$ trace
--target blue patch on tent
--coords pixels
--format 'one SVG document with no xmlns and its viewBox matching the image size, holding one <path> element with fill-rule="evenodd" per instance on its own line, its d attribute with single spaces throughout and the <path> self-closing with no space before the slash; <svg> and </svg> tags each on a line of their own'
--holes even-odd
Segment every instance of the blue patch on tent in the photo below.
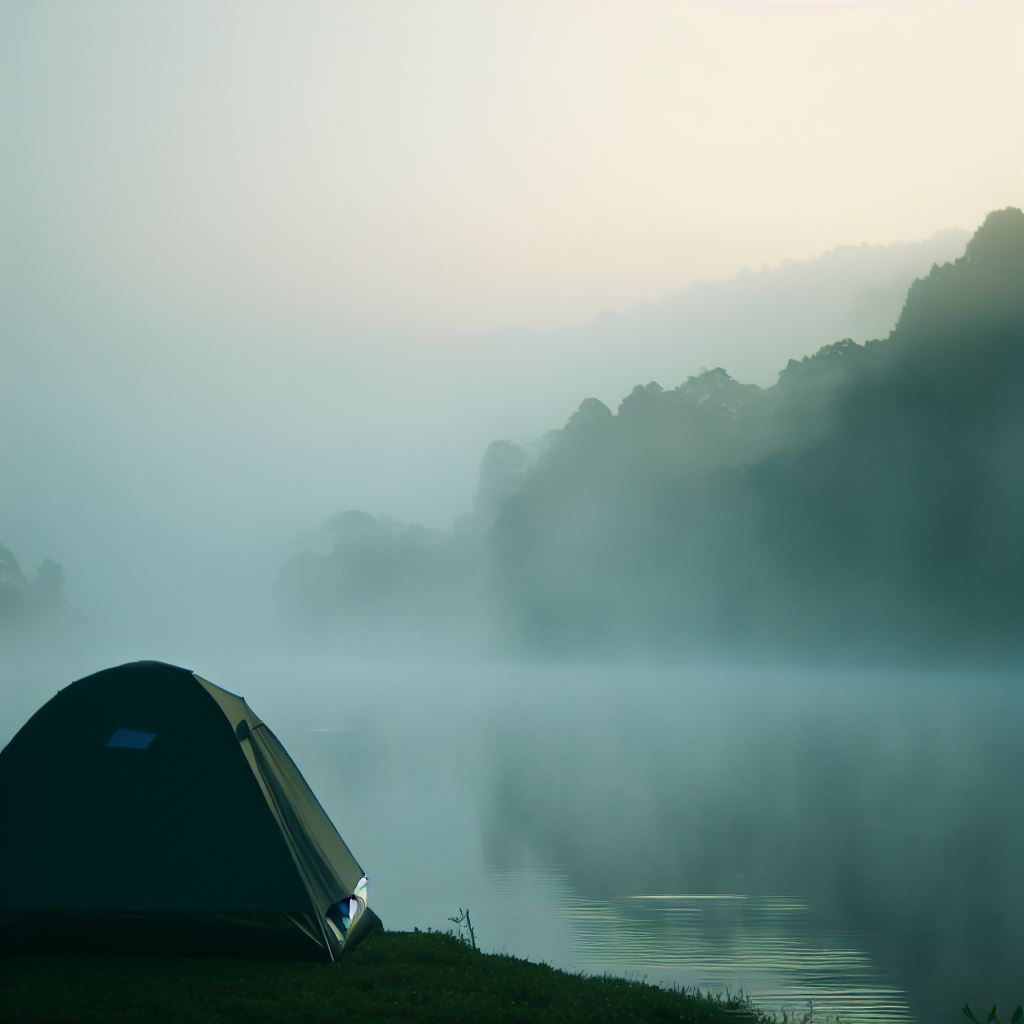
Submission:
<svg viewBox="0 0 1024 1024">
<path fill-rule="evenodd" d="M 156 737 L 156 733 L 123 728 L 118 728 L 112 735 L 106 744 L 107 748 L 118 748 L 143 750 L 147 749 Z"/>
</svg>

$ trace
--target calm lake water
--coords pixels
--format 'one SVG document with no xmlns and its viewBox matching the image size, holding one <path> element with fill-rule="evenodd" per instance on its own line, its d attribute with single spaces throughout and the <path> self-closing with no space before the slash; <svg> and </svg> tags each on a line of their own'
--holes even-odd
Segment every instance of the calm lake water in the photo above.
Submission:
<svg viewBox="0 0 1024 1024">
<path fill-rule="evenodd" d="M 468 906 L 481 948 L 512 953 L 571 969 L 749 995 L 759 1006 L 857 1022 L 956 1021 L 963 1002 L 1012 1006 L 1024 996 L 1024 687 L 1004 675 L 739 673 L 693 669 L 373 666 L 265 663 L 196 666 L 203 675 L 245 696 L 288 747 L 369 875 L 371 901 L 388 927 L 449 929 L 449 917 Z M 54 687 L 35 677 L 9 699 L 4 740 Z"/>
</svg>

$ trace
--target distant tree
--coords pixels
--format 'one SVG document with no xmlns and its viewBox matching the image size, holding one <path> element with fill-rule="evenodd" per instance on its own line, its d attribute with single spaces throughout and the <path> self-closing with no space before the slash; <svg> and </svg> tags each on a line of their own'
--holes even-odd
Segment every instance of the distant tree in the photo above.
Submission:
<svg viewBox="0 0 1024 1024">
<path fill-rule="evenodd" d="M 23 627 L 66 622 L 72 617 L 68 608 L 64 593 L 65 577 L 62 567 L 51 559 L 44 559 L 31 579 L 26 576 L 10 548 L 0 545 L 0 628 L 19 626 Z"/>
</svg>

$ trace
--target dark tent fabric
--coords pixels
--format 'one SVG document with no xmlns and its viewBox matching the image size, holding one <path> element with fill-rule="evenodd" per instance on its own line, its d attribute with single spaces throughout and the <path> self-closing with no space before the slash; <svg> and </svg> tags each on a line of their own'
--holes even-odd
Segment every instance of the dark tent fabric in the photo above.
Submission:
<svg viewBox="0 0 1024 1024">
<path fill-rule="evenodd" d="M 104 946 L 171 949 L 187 952 L 331 959 L 380 923 L 365 903 L 365 874 L 280 742 L 241 698 L 182 668 L 155 662 L 138 662 L 99 672 L 60 691 L 25 724 L 0 755 L 0 944 L 5 950 Z"/>
</svg>

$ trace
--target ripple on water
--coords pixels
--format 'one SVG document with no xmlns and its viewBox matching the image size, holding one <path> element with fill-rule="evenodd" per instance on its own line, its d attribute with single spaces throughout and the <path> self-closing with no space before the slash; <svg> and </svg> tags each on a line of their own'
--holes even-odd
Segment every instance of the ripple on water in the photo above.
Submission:
<svg viewBox="0 0 1024 1024">
<path fill-rule="evenodd" d="M 539 922 L 557 923 L 563 947 L 554 958 L 570 969 L 638 977 L 660 984 L 696 987 L 714 993 L 744 993 L 762 1008 L 823 1018 L 836 1015 L 849 1024 L 908 1024 L 913 1020 L 904 991 L 888 982 L 858 943 L 856 935 L 831 927 L 826 909 L 819 902 L 792 895 L 758 896 L 741 893 L 641 893 L 598 900 L 581 897 L 572 890 L 566 871 L 557 867 L 504 866 L 488 868 L 488 881 L 511 946 L 528 950 L 536 938 Z"/>
</svg>

